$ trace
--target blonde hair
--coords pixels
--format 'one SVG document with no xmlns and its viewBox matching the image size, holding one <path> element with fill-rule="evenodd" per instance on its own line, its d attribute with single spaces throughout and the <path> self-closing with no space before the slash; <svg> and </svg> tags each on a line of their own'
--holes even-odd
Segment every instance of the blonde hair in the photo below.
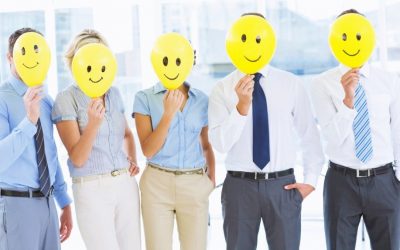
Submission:
<svg viewBox="0 0 400 250">
<path fill-rule="evenodd" d="M 84 29 L 74 37 L 65 53 L 65 60 L 67 65 L 71 70 L 72 61 L 76 53 L 79 49 L 85 45 L 92 43 L 100 43 L 108 47 L 108 44 L 104 37 L 97 31 L 92 29 Z"/>
</svg>

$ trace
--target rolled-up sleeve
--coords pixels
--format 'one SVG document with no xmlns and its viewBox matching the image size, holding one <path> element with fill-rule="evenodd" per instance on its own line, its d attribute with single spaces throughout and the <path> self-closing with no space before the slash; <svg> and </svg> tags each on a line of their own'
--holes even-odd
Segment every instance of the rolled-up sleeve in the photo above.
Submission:
<svg viewBox="0 0 400 250">
<path fill-rule="evenodd" d="M 52 115 L 51 113 L 53 123 L 57 123 L 61 121 L 76 120 L 78 116 L 77 115 L 77 109 L 74 98 L 70 92 L 62 92 L 57 95 L 52 111 Z"/>
<path fill-rule="evenodd" d="M 143 91 L 139 91 L 135 96 L 135 98 L 133 106 L 132 117 L 134 118 L 135 113 L 138 113 L 144 115 L 150 115 L 150 112 L 148 100 L 146 95 Z"/>
</svg>

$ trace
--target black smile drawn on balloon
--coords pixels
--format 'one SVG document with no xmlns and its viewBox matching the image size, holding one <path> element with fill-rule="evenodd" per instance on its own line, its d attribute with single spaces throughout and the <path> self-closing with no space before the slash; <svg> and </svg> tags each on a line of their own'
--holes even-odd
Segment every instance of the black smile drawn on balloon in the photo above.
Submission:
<svg viewBox="0 0 400 250">
<path fill-rule="evenodd" d="M 39 62 L 36 62 L 36 65 L 32 66 L 28 66 L 23 63 L 22 65 L 27 68 L 30 69 L 32 69 L 39 65 Z"/>
<path fill-rule="evenodd" d="M 360 50 L 360 49 L 355 53 L 354 54 L 350 54 L 343 49 L 342 51 L 347 55 L 350 56 L 355 56 L 359 54 Z"/>
<path fill-rule="evenodd" d="M 172 78 L 168 77 L 165 73 L 164 75 L 167 79 L 172 81 L 177 79 L 179 77 L 179 73 L 175 76 L 177 77 Z"/>
<path fill-rule="evenodd" d="M 257 59 L 253 60 L 249 59 L 248 57 L 244 56 L 246 60 L 248 60 L 250 62 L 256 62 L 261 58 L 261 54 Z"/>
<path fill-rule="evenodd" d="M 89 80 L 93 83 L 99 83 L 102 79 L 103 81 L 103 77 L 102 76 L 99 80 L 95 81 L 93 81 L 90 77 Z"/>
</svg>

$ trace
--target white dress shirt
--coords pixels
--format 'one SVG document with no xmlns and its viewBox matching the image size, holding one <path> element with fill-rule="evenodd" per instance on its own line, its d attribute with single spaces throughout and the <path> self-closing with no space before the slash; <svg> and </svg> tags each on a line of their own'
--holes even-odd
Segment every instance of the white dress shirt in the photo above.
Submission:
<svg viewBox="0 0 400 250">
<path fill-rule="evenodd" d="M 341 84 L 341 77 L 350 69 L 342 65 L 327 71 L 315 78 L 312 83 L 311 92 L 313 102 L 318 121 L 321 127 L 322 134 L 326 141 L 326 152 L 332 162 L 355 169 L 364 169 L 375 168 L 399 159 L 400 155 L 400 83 L 398 78 L 395 74 L 389 73 L 367 64 L 360 69 L 360 82 L 365 90 L 367 101 L 373 148 L 373 155 L 371 160 L 366 163 L 361 162 L 356 156 L 355 151 L 355 140 L 352 125 L 356 115 L 356 111 L 347 107 L 343 102 L 345 94 L 344 90 Z"/>
<path fill-rule="evenodd" d="M 238 97 L 235 91 L 235 85 L 245 75 L 236 70 L 217 83 L 209 98 L 209 138 L 215 149 L 223 153 L 228 153 L 225 161 L 227 170 L 253 172 L 275 172 L 295 167 L 297 148 L 297 139 L 300 139 L 304 169 L 304 182 L 315 187 L 324 161 L 320 139 L 307 94 L 299 78 L 292 74 L 272 67 L 267 66 L 259 72 L 263 75 L 260 82 L 266 96 L 268 110 L 270 151 L 270 161 L 262 171 L 254 163 L 252 157 L 253 140 L 252 107 L 250 106 L 248 115 L 242 117 L 237 110 Z"/>
</svg>

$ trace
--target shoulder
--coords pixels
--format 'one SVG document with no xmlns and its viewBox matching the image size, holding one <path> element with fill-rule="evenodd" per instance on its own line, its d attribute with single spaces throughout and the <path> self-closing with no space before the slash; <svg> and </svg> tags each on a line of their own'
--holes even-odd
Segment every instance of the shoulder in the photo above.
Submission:
<svg viewBox="0 0 400 250">
<path fill-rule="evenodd" d="M 329 86 L 336 86 L 338 82 L 340 82 L 341 77 L 342 75 L 339 67 L 335 67 L 335 68 L 330 69 L 319 74 L 314 77 L 311 81 L 311 90 L 322 89 Z"/>
<path fill-rule="evenodd" d="M 216 95 L 226 94 L 230 95 L 229 94 L 233 92 L 237 83 L 245 74 L 241 73 L 239 70 L 235 70 L 223 78 L 217 81 L 216 85 L 214 87 L 211 92 L 210 97 L 211 98 Z"/>
<path fill-rule="evenodd" d="M 388 71 L 380 67 L 370 65 L 370 74 L 374 76 L 378 77 L 384 81 L 391 82 L 398 79 L 398 75 L 396 73 Z"/>
<path fill-rule="evenodd" d="M 280 69 L 270 66 L 267 78 L 269 77 L 273 78 L 282 83 L 295 83 L 300 82 L 300 77 L 290 72 Z"/>
</svg>

